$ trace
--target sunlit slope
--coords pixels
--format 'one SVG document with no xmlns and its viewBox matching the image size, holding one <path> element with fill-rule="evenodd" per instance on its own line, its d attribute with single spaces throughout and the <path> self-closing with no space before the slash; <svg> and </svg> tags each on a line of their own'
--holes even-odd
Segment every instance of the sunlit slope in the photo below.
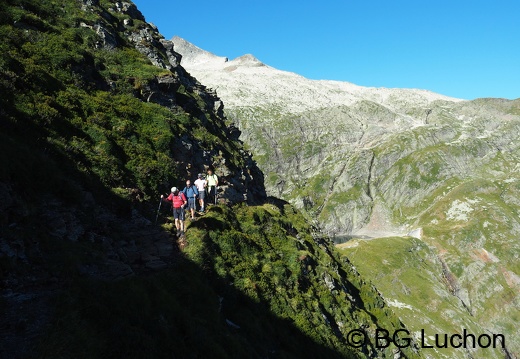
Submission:
<svg viewBox="0 0 520 359">
<path fill-rule="evenodd" d="M 454 278 L 450 273 L 443 258 L 437 255 L 437 251 L 416 238 L 408 237 L 390 237 L 371 240 L 354 240 L 340 246 L 340 250 L 356 267 L 363 276 L 370 277 L 372 282 L 378 287 L 387 302 L 407 326 L 410 337 L 416 337 L 423 348 L 423 354 L 437 358 L 467 358 L 469 354 L 474 358 L 503 358 L 502 341 L 507 346 L 514 345 L 512 335 L 499 335 L 505 331 L 496 328 L 490 330 L 480 325 L 477 319 L 469 312 L 468 308 L 456 295 L 457 288 L 453 287 Z M 482 335 L 481 343 L 486 346 L 488 336 L 497 345 L 486 348 L 479 345 L 478 338 Z M 469 333 L 477 338 L 474 342 L 469 336 L 465 342 L 456 336 Z M 455 335 L 452 346 L 450 339 L 446 340 L 444 334 L 449 338 Z M 467 343 L 458 348 L 459 343 Z"/>
<path fill-rule="evenodd" d="M 388 218 L 407 229 L 416 228 L 415 234 L 421 238 L 407 241 L 414 243 L 404 247 L 402 238 L 376 239 L 366 242 L 361 241 L 345 251 L 363 275 L 371 277 L 385 297 L 394 298 L 413 307 L 412 311 L 402 309 L 408 316 L 420 312 L 434 328 L 450 332 L 467 328 L 467 321 L 478 323 L 485 332 L 505 334 L 508 349 L 517 353 L 519 332 L 516 324 L 520 318 L 519 306 L 520 272 L 518 257 L 520 250 L 520 228 L 519 219 L 520 177 L 517 172 L 518 144 L 509 136 L 514 136 L 514 126 L 500 136 L 490 136 L 484 141 L 471 137 L 449 143 L 433 144 L 404 156 L 389 167 L 379 185 L 379 197 L 386 205 Z M 401 135 L 396 143 L 407 143 L 407 148 L 413 149 L 419 136 Z M 458 314 L 448 315 L 449 321 L 437 315 L 449 309 L 437 307 L 436 303 L 454 305 L 451 311 Z M 420 249 L 423 259 L 414 257 L 413 247 Z M 403 320 L 412 327 L 415 321 Z M 388 272 L 390 277 L 381 277 L 382 273 Z"/>
</svg>

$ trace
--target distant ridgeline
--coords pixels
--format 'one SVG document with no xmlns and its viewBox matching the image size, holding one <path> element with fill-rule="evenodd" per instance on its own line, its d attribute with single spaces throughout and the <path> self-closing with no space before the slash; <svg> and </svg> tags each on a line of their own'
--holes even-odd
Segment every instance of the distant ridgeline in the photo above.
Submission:
<svg viewBox="0 0 520 359">
<path fill-rule="evenodd" d="M 0 7 L 0 264 L 1 295 L 0 357 L 56 358 L 289 357 L 419 357 L 420 349 L 418 339 L 394 343 L 374 340 L 379 329 L 393 333 L 407 328 L 370 281 L 365 281 L 346 257 L 339 254 L 327 238 L 310 236 L 314 229 L 287 203 L 271 198 L 267 203 L 263 175 L 239 139 L 240 133 L 223 114 L 223 103 L 179 65 L 180 57 L 132 3 L 88 0 L 5 0 Z M 222 202 L 197 221 L 188 222 L 186 247 L 181 253 L 170 233 L 172 227 L 167 208 L 153 224 L 159 196 L 209 167 L 213 167 L 220 178 Z"/>
</svg>

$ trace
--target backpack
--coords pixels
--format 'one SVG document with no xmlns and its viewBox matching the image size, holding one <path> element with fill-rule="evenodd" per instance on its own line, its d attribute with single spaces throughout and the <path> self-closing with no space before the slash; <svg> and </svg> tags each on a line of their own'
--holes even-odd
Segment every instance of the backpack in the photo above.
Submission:
<svg viewBox="0 0 520 359">
<path fill-rule="evenodd" d="M 186 198 L 191 199 L 195 198 L 194 197 L 194 193 L 196 195 L 198 195 L 198 191 L 197 188 L 193 185 L 188 188 L 189 187 L 185 187 L 183 191 L 182 191 L 186 197 Z"/>
<path fill-rule="evenodd" d="M 182 191 L 177 194 L 178 195 L 173 194 L 172 199 L 172 206 L 176 208 L 180 207 L 183 205 L 186 200 L 184 193 Z"/>
<path fill-rule="evenodd" d="M 216 182 L 217 184 L 218 178 L 217 176 L 214 172 L 212 175 L 208 175 L 206 178 L 207 184 L 209 186 L 215 186 Z M 211 179 L 211 183 L 214 183 L 210 185 L 210 181 Z"/>
</svg>

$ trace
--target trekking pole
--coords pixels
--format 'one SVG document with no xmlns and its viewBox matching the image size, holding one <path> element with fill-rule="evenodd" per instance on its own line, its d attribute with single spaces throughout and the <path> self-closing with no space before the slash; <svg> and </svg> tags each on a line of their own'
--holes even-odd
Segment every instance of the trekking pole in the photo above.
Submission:
<svg viewBox="0 0 520 359">
<path fill-rule="evenodd" d="M 157 223 L 157 222 L 160 211 L 162 203 L 162 198 L 161 196 L 160 201 L 157 212 L 155 222 L 156 225 Z"/>
</svg>

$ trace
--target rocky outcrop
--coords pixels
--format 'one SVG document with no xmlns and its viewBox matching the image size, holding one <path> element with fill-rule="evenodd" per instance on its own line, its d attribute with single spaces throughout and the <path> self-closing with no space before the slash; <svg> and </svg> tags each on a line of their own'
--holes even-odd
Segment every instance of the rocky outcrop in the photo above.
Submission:
<svg viewBox="0 0 520 359">
<path fill-rule="evenodd" d="M 124 2 L 116 2 L 113 7 L 100 10 L 97 3 L 87 2 L 84 6 L 85 11 L 105 14 L 102 18 L 111 19 L 105 22 L 92 25 L 81 24 L 95 30 L 98 34 L 101 42 L 99 46 L 110 49 L 123 44 L 124 39 L 117 40 L 120 33 L 124 33 L 128 42 L 149 59 L 152 64 L 170 72 L 141 85 L 136 95 L 144 101 L 156 103 L 176 113 L 179 109 L 193 114 L 200 122 L 224 141 L 228 139 L 239 142 L 240 132 L 236 127 L 226 124 L 223 104 L 214 91 L 207 89 L 180 66 L 181 55 L 176 52 L 173 42 L 165 40 L 154 25 L 144 22 L 144 18 L 135 5 Z M 177 139 L 175 155 L 179 173 L 185 178 L 195 179 L 198 172 L 205 172 L 207 168 L 213 167 L 220 178 L 220 197 L 224 202 L 234 203 L 238 202 L 259 203 L 265 200 L 264 178 L 251 154 L 239 148 L 233 149 L 239 154 L 231 154 L 228 149 L 208 143 L 210 148 L 204 148 L 197 139 L 186 135 Z M 113 21 L 115 16 L 125 16 L 128 21 L 122 23 Z M 142 22 L 137 26 L 130 26 L 133 20 Z M 202 109 L 198 99 L 203 101 Z M 235 157 L 233 161 L 228 160 L 231 156 Z"/>
</svg>

